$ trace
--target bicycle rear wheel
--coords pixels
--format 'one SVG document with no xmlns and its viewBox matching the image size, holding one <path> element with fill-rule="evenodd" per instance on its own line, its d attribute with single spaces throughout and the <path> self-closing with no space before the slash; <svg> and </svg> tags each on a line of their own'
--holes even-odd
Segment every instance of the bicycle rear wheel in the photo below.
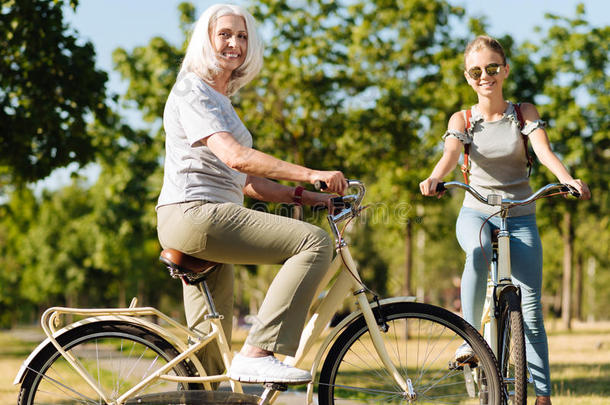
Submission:
<svg viewBox="0 0 610 405">
<path fill-rule="evenodd" d="M 416 397 L 413 403 L 456 404 L 502 404 L 502 394 L 499 371 L 493 354 L 486 343 L 476 330 L 460 317 L 442 308 L 420 303 L 400 302 L 383 305 L 380 310 L 386 322 L 379 322 L 385 346 L 396 369 L 413 387 Z M 349 325 L 338 337 L 326 356 L 318 383 L 318 400 L 320 405 L 345 404 L 411 403 L 383 365 L 373 346 L 366 321 L 362 315 Z M 456 364 L 454 360 L 456 349 L 465 341 L 470 345 L 478 359 L 478 365 L 471 361 L 467 368 L 464 363 Z M 379 309 L 373 309 L 378 319 Z"/>
<path fill-rule="evenodd" d="M 527 369 L 525 345 L 523 317 L 521 310 L 520 298 L 516 289 L 505 289 L 500 295 L 498 304 L 499 312 L 498 327 L 499 325 L 498 342 L 498 357 L 499 365 L 508 397 L 509 404 L 520 405 L 525 405 L 527 402 Z"/>
<path fill-rule="evenodd" d="M 141 326 L 119 321 L 102 321 L 83 325 L 68 331 L 57 338 L 58 343 L 77 360 L 90 376 L 102 389 L 108 399 L 114 400 L 178 355 L 178 351 L 162 337 Z M 21 386 L 18 401 L 18 405 L 53 404 L 105 404 L 101 397 L 60 354 L 52 344 L 48 343 L 30 364 Z M 180 383 L 157 380 L 136 395 L 191 389 L 203 389 L 202 384 L 191 384 L 187 387 Z M 195 370 L 189 363 L 182 361 L 166 374 L 181 376 L 195 376 Z"/>
</svg>

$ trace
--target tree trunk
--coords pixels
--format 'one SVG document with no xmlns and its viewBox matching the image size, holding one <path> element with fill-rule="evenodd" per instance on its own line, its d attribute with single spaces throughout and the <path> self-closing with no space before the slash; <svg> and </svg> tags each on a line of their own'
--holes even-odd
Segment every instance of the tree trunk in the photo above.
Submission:
<svg viewBox="0 0 610 405">
<path fill-rule="evenodd" d="M 562 227 L 563 251 L 563 271 L 562 294 L 562 324 L 565 329 L 570 330 L 571 328 L 571 302 L 572 296 L 571 292 L 572 270 L 573 240 L 572 218 L 570 211 L 564 213 Z"/>
<path fill-rule="evenodd" d="M 596 307 L 597 300 L 595 287 L 596 283 L 596 259 L 593 257 L 589 257 L 587 265 L 588 285 L 588 291 L 587 298 L 588 296 L 587 321 L 591 322 L 595 321 L 595 316 L 597 308 Z"/>
<path fill-rule="evenodd" d="M 575 287 L 573 303 L 573 313 L 575 318 L 581 321 L 583 320 L 582 313 L 582 303 L 583 281 L 583 259 L 581 255 L 577 255 L 576 261 L 575 274 L 575 281 L 574 279 Z"/>
<path fill-rule="evenodd" d="M 413 256 L 412 251 L 412 220 L 408 218 L 406 225 L 405 248 L 405 270 L 403 291 L 403 295 L 407 296 L 411 296 L 411 285 Z"/>
<path fill-rule="evenodd" d="M 122 279 L 120 282 L 119 280 L 118 302 L 118 306 L 119 308 L 123 308 L 127 306 L 126 291 L 125 283 Z"/>
</svg>

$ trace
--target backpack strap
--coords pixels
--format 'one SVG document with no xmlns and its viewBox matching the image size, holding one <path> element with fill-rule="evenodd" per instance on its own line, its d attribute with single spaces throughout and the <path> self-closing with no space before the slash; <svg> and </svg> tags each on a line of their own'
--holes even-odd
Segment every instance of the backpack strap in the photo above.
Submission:
<svg viewBox="0 0 610 405">
<path fill-rule="evenodd" d="M 533 163 L 533 157 L 529 153 L 528 143 L 529 137 L 525 135 L 521 134 L 524 146 L 525 152 L 525 156 L 527 161 L 528 173 L 528 177 L 530 177 Z M 523 118 L 520 107 L 520 103 L 514 104 L 514 108 L 519 122 L 519 129 L 522 130 L 525 126 L 525 121 Z"/>
<path fill-rule="evenodd" d="M 464 156 L 463 165 L 461 166 L 461 170 L 463 174 L 465 184 L 469 184 L 470 164 L 469 158 L 469 154 L 470 144 L 464 144 Z M 464 113 L 465 121 L 465 133 L 468 134 L 471 126 L 470 121 L 472 114 L 471 109 L 467 109 Z"/>
</svg>

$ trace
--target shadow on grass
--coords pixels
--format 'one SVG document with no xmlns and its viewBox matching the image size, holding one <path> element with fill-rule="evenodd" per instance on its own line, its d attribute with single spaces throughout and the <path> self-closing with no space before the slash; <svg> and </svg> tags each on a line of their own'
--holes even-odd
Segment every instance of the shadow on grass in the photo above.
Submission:
<svg viewBox="0 0 610 405">
<path fill-rule="evenodd" d="M 606 397 L 610 397 L 610 364 L 575 364 L 553 364 L 551 368 L 551 376 L 554 395 L 582 396 L 591 395 Z"/>
</svg>

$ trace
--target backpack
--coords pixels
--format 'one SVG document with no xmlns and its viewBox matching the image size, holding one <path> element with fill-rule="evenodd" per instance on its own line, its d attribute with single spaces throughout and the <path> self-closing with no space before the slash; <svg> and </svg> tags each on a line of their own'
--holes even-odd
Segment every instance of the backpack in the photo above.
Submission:
<svg viewBox="0 0 610 405">
<path fill-rule="evenodd" d="M 461 170 L 463 174 L 465 183 L 469 185 L 470 163 L 469 158 L 469 154 L 470 144 L 464 144 L 464 159 L 462 167 L 461 165 Z M 527 162 L 528 172 L 528 178 L 530 175 L 533 162 L 533 157 L 529 154 L 528 145 L 528 136 L 522 134 L 522 139 L 524 144 L 525 154 Z M 520 104 L 513 104 L 519 123 L 519 129 L 521 130 L 524 128 L 525 124 L 520 108 Z M 470 120 L 472 116 L 471 108 L 465 111 L 466 124 L 465 131 L 467 134 L 470 129 L 471 125 Z"/>
</svg>

